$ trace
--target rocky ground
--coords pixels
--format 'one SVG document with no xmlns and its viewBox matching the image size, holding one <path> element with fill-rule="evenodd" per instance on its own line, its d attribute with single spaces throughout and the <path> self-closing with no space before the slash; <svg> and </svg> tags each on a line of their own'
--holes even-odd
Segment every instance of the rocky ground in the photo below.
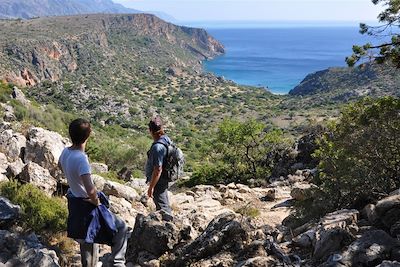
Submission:
<svg viewBox="0 0 400 267">
<path fill-rule="evenodd" d="M 170 196 L 175 218 L 170 222 L 161 212 L 154 212 L 154 204 L 145 197 L 146 188 L 144 180 L 133 179 L 124 184 L 110 181 L 99 175 L 93 175 L 97 188 L 109 196 L 112 211 L 125 220 L 132 230 L 127 253 L 128 266 L 217 266 L 221 267 L 236 266 L 384 266 L 400 266 L 400 243 L 397 238 L 400 233 L 400 195 L 398 191 L 376 203 L 371 203 L 361 210 L 340 210 L 327 215 L 318 221 L 309 222 L 297 228 L 289 228 L 282 223 L 293 211 L 295 202 L 312 198 L 317 186 L 309 183 L 316 170 L 299 170 L 303 165 L 291 166 L 295 174 L 270 181 L 269 186 L 252 188 L 239 184 L 234 184 L 211 186 L 203 185 L 185 189 L 172 186 Z M 70 143 L 59 134 L 36 127 L 22 127 L 13 120 L 13 110 L 5 108 L 4 121 L 0 123 L 0 181 L 15 179 L 23 183 L 30 183 L 40 188 L 49 196 L 64 196 L 67 182 L 58 168 L 58 158 L 62 149 Z M 43 244 L 41 237 L 33 233 L 25 233 L 18 225 L 22 208 L 0 196 L 0 266 L 79 266 L 79 253 L 76 244 L 72 256 L 68 258 Z M 92 170 L 97 173 L 106 173 L 109 167 L 100 163 L 92 163 Z M 31 105 L 16 88 L 12 96 L 25 104 Z M 109 248 L 102 246 L 101 259 L 105 262 L 109 254 Z"/>
</svg>

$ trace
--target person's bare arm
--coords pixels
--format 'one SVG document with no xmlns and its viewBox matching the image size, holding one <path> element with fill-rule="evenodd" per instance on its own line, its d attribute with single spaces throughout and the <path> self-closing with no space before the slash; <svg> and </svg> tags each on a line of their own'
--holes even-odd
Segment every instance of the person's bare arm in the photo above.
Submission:
<svg viewBox="0 0 400 267">
<path fill-rule="evenodd" d="M 153 169 L 152 175 L 152 179 L 151 179 L 148 191 L 148 195 L 150 198 L 154 196 L 153 195 L 154 189 L 158 182 L 161 176 L 162 172 L 162 166 L 155 166 Z"/>
<path fill-rule="evenodd" d="M 97 190 L 95 186 L 92 181 L 91 176 L 90 174 L 84 174 L 86 175 L 82 175 L 81 178 L 83 182 L 84 186 L 89 197 L 89 199 L 88 201 L 97 206 L 101 204 L 97 195 Z"/>
</svg>

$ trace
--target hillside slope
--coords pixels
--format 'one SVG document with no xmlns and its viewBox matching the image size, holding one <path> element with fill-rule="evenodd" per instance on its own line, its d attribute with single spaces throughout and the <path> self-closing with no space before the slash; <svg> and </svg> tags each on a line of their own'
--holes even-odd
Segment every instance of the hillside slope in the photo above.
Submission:
<svg viewBox="0 0 400 267">
<path fill-rule="evenodd" d="M 114 3 L 112 0 L 0 0 L 0 18 L 20 18 L 27 19 L 35 17 L 70 15 L 96 13 L 138 13 L 137 10 L 127 8 L 119 4 Z"/>
<path fill-rule="evenodd" d="M 288 93 L 293 96 L 311 99 L 319 103 L 332 102 L 336 102 L 341 103 L 367 96 L 376 97 L 390 95 L 400 96 L 400 70 L 392 66 L 388 65 L 367 64 L 361 67 L 349 68 L 332 68 L 314 73 L 309 75 L 297 86 Z"/>
<path fill-rule="evenodd" d="M 273 106 L 276 97 L 262 89 L 242 87 L 218 77 L 203 73 L 201 61 L 224 53 L 224 47 L 204 30 L 173 25 L 151 15 L 142 14 L 124 15 L 96 15 L 42 18 L 23 21 L 0 21 L 0 34 L 5 37 L 0 40 L 0 79 L 24 87 L 29 87 L 28 94 L 42 103 L 51 103 L 67 111 L 78 112 L 99 122 L 109 124 L 118 124 L 128 128 L 138 129 L 144 125 L 148 117 L 155 113 L 162 114 L 173 128 L 194 130 L 193 125 L 201 129 L 208 129 L 212 123 L 230 115 L 237 114 L 242 118 L 265 116 L 264 106 Z"/>
</svg>

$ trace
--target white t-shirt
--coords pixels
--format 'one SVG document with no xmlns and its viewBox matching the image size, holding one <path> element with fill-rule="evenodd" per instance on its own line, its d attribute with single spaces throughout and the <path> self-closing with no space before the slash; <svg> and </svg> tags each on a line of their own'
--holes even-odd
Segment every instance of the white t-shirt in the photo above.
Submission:
<svg viewBox="0 0 400 267">
<path fill-rule="evenodd" d="M 70 192 L 76 197 L 88 198 L 88 195 L 84 186 L 81 176 L 87 174 L 91 174 L 91 170 L 89 162 L 88 157 L 85 153 L 79 150 L 74 150 L 69 148 L 65 148 L 62 153 L 59 160 L 60 164 L 67 179 L 68 184 L 70 188 Z"/>
</svg>

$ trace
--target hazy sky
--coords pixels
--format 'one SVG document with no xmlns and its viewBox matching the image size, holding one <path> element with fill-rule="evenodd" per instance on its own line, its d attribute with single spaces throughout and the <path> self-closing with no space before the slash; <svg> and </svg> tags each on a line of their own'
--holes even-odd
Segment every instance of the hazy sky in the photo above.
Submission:
<svg viewBox="0 0 400 267">
<path fill-rule="evenodd" d="M 146 11 L 162 11 L 172 16 L 181 21 L 214 21 L 218 20 L 223 21 L 310 21 L 375 21 L 380 9 L 372 4 L 370 0 L 270 0 L 113 0 L 128 7 Z"/>
</svg>

